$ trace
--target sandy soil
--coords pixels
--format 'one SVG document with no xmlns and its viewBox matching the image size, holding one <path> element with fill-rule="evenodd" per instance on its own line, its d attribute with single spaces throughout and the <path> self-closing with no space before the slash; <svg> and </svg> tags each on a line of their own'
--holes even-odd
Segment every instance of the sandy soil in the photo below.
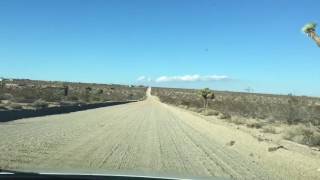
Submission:
<svg viewBox="0 0 320 180">
<path fill-rule="evenodd" d="M 189 112 L 160 102 L 148 92 L 148 97 L 145 101 L 66 114 L 24 119 L 0 124 L 0 167 L 8 169 L 64 171 L 96 170 L 103 173 L 114 170 L 134 171 L 144 173 L 177 174 L 191 176 L 212 176 L 225 177 L 233 179 L 320 179 L 320 153 L 304 153 L 283 149 L 268 153 L 268 148 L 273 145 L 269 142 L 259 141 L 250 134 L 227 125 L 207 121 L 201 117 Z"/>
</svg>

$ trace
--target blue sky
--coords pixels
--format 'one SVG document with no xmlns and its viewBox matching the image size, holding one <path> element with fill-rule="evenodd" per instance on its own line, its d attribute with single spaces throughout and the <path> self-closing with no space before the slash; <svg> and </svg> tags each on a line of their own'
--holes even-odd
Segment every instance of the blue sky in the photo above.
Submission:
<svg viewBox="0 0 320 180">
<path fill-rule="evenodd" d="M 289 0 L 245 0 L 160 0 L 89 0 L 83 1 L 43 0 L 1 0 L 0 5 L 0 75 L 5 77 L 107 83 L 136 84 L 148 84 L 156 86 L 162 86 L 192 88 L 199 88 L 208 87 L 219 90 L 242 91 L 249 86 L 256 92 L 284 94 L 292 93 L 300 95 L 320 96 L 320 50 L 311 39 L 301 33 L 300 29 L 306 23 L 311 21 L 320 22 L 320 0 L 293 1 Z"/>
</svg>

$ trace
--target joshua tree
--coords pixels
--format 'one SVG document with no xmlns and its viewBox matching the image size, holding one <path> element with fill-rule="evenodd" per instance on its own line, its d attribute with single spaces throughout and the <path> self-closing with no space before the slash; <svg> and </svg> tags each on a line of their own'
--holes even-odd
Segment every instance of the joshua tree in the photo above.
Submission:
<svg viewBox="0 0 320 180">
<path fill-rule="evenodd" d="M 64 96 L 68 96 L 69 88 L 67 85 L 64 85 L 63 89 L 64 87 Z"/>
<path fill-rule="evenodd" d="M 209 100 L 213 100 L 215 97 L 214 93 L 208 88 L 203 88 L 205 89 L 200 90 L 200 94 L 204 100 L 204 107 L 205 111 L 207 109 Z"/>
<path fill-rule="evenodd" d="M 316 28 L 317 24 L 315 23 L 309 23 L 305 25 L 302 29 L 303 32 L 305 33 L 314 40 L 319 47 L 320 47 L 320 38 L 316 33 Z"/>
</svg>

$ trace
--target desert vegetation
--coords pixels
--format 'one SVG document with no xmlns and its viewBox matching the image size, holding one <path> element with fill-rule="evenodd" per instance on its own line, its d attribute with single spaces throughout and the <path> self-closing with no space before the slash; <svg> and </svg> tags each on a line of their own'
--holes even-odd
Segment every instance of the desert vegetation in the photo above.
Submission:
<svg viewBox="0 0 320 180">
<path fill-rule="evenodd" d="M 123 101 L 140 100 L 145 98 L 146 87 L 129 86 L 121 85 L 116 85 L 85 83 L 60 82 L 54 81 L 40 81 L 21 79 L 1 79 L 0 83 L 0 110 L 35 109 L 39 109 L 47 107 L 62 106 L 81 104 L 88 104 L 112 101 Z"/>
<path fill-rule="evenodd" d="M 317 34 L 316 32 L 316 28 L 317 24 L 312 22 L 313 23 L 309 23 L 305 25 L 302 29 L 302 31 L 315 41 L 315 42 L 320 48 L 320 38 Z"/>
<path fill-rule="evenodd" d="M 203 107 L 206 112 L 208 105 L 208 103 L 211 101 L 209 100 L 213 100 L 215 96 L 214 95 L 213 90 L 212 92 L 209 88 L 205 88 L 201 90 L 200 89 L 199 94 L 200 94 L 204 101 L 204 107 Z"/>
<path fill-rule="evenodd" d="M 160 100 L 165 103 L 174 105 L 209 116 L 217 116 L 219 119 L 223 119 L 231 123 L 239 125 L 243 125 L 247 127 L 261 129 L 262 132 L 271 133 L 277 133 L 276 128 L 277 124 L 285 124 L 290 128 L 283 128 L 282 131 L 284 138 L 303 144 L 320 146 L 319 136 L 320 130 L 320 98 L 301 96 L 295 96 L 291 94 L 285 95 L 258 94 L 252 93 L 231 92 L 221 91 L 214 91 L 214 99 L 208 99 L 207 106 L 204 107 L 203 103 L 204 99 L 199 90 L 189 89 L 159 88 L 153 88 L 152 93 L 160 98 Z"/>
</svg>

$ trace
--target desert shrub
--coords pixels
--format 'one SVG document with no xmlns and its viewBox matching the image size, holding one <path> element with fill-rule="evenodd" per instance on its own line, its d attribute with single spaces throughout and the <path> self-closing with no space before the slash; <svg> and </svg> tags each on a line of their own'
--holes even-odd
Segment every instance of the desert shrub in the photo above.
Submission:
<svg viewBox="0 0 320 180">
<path fill-rule="evenodd" d="M 320 105 L 316 104 L 317 105 L 313 105 L 309 107 L 310 112 L 309 115 L 309 120 L 312 124 L 316 126 L 320 126 Z"/>
<path fill-rule="evenodd" d="M 4 104 L 0 104 L 0 110 L 7 110 L 9 108 Z"/>
<path fill-rule="evenodd" d="M 90 94 L 82 94 L 80 95 L 79 96 L 79 101 L 86 102 L 86 103 L 90 102 Z"/>
<path fill-rule="evenodd" d="M 222 119 L 231 119 L 231 115 L 230 114 L 225 112 L 225 113 L 220 114 L 219 118 Z"/>
<path fill-rule="evenodd" d="M 240 116 L 248 118 L 257 118 L 272 122 L 277 121 L 281 121 L 290 124 L 304 123 L 306 124 L 310 122 L 315 125 L 320 125 L 320 98 L 288 95 L 279 95 L 261 94 L 247 93 L 215 91 L 215 100 L 210 103 L 207 109 L 212 109 L 221 112 L 229 114 L 233 116 Z M 162 102 L 175 105 L 188 105 L 188 107 L 200 108 L 203 107 L 203 100 L 198 94 L 198 90 L 186 89 L 162 88 L 152 88 L 152 94 L 158 96 Z"/>
<path fill-rule="evenodd" d="M 80 98 L 74 95 L 70 96 L 69 97 L 68 95 L 67 100 L 74 101 L 78 101 L 79 99 Z"/>
<path fill-rule="evenodd" d="M 247 119 L 244 119 L 246 118 L 235 116 L 237 117 L 231 117 L 233 118 L 229 119 L 229 122 L 239 125 L 244 124 L 246 124 Z"/>
<path fill-rule="evenodd" d="M 254 119 L 250 119 L 243 117 L 239 116 L 235 116 L 230 119 L 229 118 L 229 122 L 239 125 L 245 125 L 250 128 L 262 128 L 264 124 L 265 123 L 259 120 Z"/>
<path fill-rule="evenodd" d="M 58 104 L 60 104 L 60 106 L 71 106 L 76 105 L 79 103 L 72 101 L 62 101 Z"/>
<path fill-rule="evenodd" d="M 181 105 L 189 107 L 190 106 L 190 102 L 185 100 L 181 100 L 181 104 L 180 102 Z"/>
<path fill-rule="evenodd" d="M 95 84 L 83 83 L 75 83 L 53 82 L 42 81 L 24 80 L 15 80 L 15 82 L 13 83 L 22 84 L 19 88 L 14 89 L 0 88 L 0 101 L 1 97 L 4 93 L 10 93 L 14 98 L 14 102 L 31 104 L 35 101 L 39 99 L 49 102 L 71 101 L 75 101 L 77 102 L 82 101 L 87 103 L 93 101 L 97 101 L 99 97 L 100 101 L 115 101 L 138 100 L 143 100 L 145 97 L 146 87 L 132 87 L 120 85 Z"/>
<path fill-rule="evenodd" d="M 12 109 L 22 109 L 22 105 L 17 103 L 11 103 L 7 105 Z"/>
<path fill-rule="evenodd" d="M 86 87 L 85 90 L 88 94 L 89 93 L 92 91 L 92 87 Z"/>
<path fill-rule="evenodd" d="M 275 123 L 277 120 L 272 116 L 268 116 L 270 117 L 265 118 L 265 121 L 271 123 Z"/>
<path fill-rule="evenodd" d="M 184 105 L 178 105 L 179 108 L 187 109 L 188 107 Z"/>
<path fill-rule="evenodd" d="M 257 128 L 258 129 L 263 127 L 263 122 L 256 120 L 249 120 L 246 122 L 246 126 L 250 128 Z"/>
<path fill-rule="evenodd" d="M 315 127 L 311 125 L 308 126 L 300 124 L 288 128 L 285 132 L 284 137 L 285 139 L 289 140 L 302 144 L 313 146 L 319 146 L 320 144 L 320 134 L 319 130 Z"/>
<path fill-rule="evenodd" d="M 36 93 L 38 94 L 38 98 L 36 99 L 41 99 L 45 101 L 52 102 L 57 102 L 61 101 L 64 96 L 64 89 L 62 88 L 51 87 L 47 87 L 47 88 L 38 89 Z"/>
<path fill-rule="evenodd" d="M 262 128 L 262 132 L 267 133 L 276 134 L 277 132 L 276 128 L 272 126 L 263 126 Z"/>
<path fill-rule="evenodd" d="M 32 103 L 32 106 L 38 109 L 44 108 L 48 107 L 49 104 L 47 104 L 49 103 L 41 99 L 39 99 L 37 100 L 36 101 Z"/>
<path fill-rule="evenodd" d="M 41 90 L 39 89 L 28 88 L 24 88 L 22 89 L 18 89 L 12 92 L 12 94 L 16 97 L 20 98 L 23 102 L 23 99 L 30 100 L 34 100 L 39 99 L 41 94 Z"/>
<path fill-rule="evenodd" d="M 0 95 L 0 100 L 11 100 L 15 97 L 11 94 L 9 93 L 3 93 L 5 94 Z"/>
<path fill-rule="evenodd" d="M 204 111 L 200 114 L 207 116 L 218 116 L 219 114 L 219 112 L 214 110 L 209 109 Z"/>
<path fill-rule="evenodd" d="M 99 94 L 103 94 L 104 90 L 103 92 L 103 89 L 99 89 L 97 93 Z"/>
<path fill-rule="evenodd" d="M 61 101 L 63 96 L 59 95 L 61 94 L 51 93 L 53 94 L 45 94 L 40 97 L 45 101 L 52 102 L 57 102 Z"/>
<path fill-rule="evenodd" d="M 300 122 L 304 119 L 303 118 L 301 115 L 301 107 L 299 107 L 299 99 L 291 94 L 289 94 L 288 97 L 288 108 L 287 112 L 288 114 L 286 119 L 289 125 L 290 124 L 295 124 Z"/>
<path fill-rule="evenodd" d="M 15 102 L 22 103 L 28 103 L 29 104 L 34 102 L 36 100 L 32 99 L 26 99 L 22 97 L 17 97 L 19 98 L 15 98 Z"/>
<path fill-rule="evenodd" d="M 199 113 L 203 111 L 203 109 L 201 108 L 191 107 L 187 108 L 191 111 Z"/>
<path fill-rule="evenodd" d="M 101 100 L 101 98 L 97 96 L 92 96 L 94 97 L 91 97 L 90 101 L 96 102 L 100 102 Z"/>
</svg>

